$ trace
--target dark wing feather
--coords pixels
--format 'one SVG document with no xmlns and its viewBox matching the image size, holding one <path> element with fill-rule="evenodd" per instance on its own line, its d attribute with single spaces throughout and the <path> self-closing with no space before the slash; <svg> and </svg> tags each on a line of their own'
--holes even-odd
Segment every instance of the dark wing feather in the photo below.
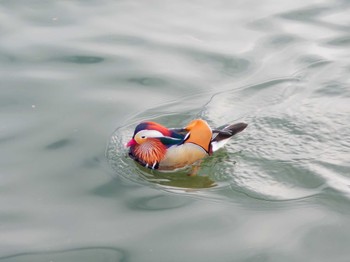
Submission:
<svg viewBox="0 0 350 262">
<path fill-rule="evenodd" d="M 187 135 L 189 132 L 188 130 L 181 128 L 173 128 L 168 130 L 172 133 L 171 134 L 170 136 L 175 138 L 184 139 Z"/>
<path fill-rule="evenodd" d="M 236 123 L 238 124 L 234 124 L 222 126 L 214 130 L 213 131 L 213 135 L 212 142 L 216 141 L 217 142 L 228 138 L 244 130 L 247 126 L 247 124 L 245 123 Z"/>
<path fill-rule="evenodd" d="M 178 138 L 171 137 L 165 136 L 163 137 L 158 137 L 157 139 L 161 141 L 161 143 L 168 147 L 175 145 L 179 145 L 183 143 L 184 141 L 184 137 Z"/>
</svg>

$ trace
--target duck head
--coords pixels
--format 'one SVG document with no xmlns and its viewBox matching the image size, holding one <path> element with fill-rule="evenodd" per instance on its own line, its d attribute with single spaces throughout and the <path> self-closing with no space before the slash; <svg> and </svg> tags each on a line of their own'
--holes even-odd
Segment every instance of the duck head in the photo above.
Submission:
<svg viewBox="0 0 350 262">
<path fill-rule="evenodd" d="M 160 162 L 166 153 L 166 146 L 159 140 L 170 132 L 167 128 L 164 127 L 159 124 L 152 122 L 144 122 L 136 126 L 132 139 L 128 142 L 126 146 L 130 148 L 130 154 L 138 161 L 145 165 L 153 166 Z"/>
</svg>

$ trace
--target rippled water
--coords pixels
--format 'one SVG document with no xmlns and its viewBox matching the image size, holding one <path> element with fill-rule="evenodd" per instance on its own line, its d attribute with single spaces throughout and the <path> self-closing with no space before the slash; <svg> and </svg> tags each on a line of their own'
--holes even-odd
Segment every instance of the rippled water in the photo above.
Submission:
<svg viewBox="0 0 350 262">
<path fill-rule="evenodd" d="M 0 261 L 308 261 L 348 261 L 350 240 L 350 34 L 350 1 L 218 1 L 210 3 L 195 1 L 66 1 L 13 0 L 0 2 L 0 196 Z M 144 170 L 127 157 L 124 144 L 129 139 L 136 124 L 143 119 L 155 120 L 169 127 L 182 126 L 195 117 L 205 118 L 213 127 L 242 120 L 250 125 L 214 156 L 203 161 L 198 176 L 188 176 L 188 170 L 172 173 L 163 173 Z"/>
</svg>

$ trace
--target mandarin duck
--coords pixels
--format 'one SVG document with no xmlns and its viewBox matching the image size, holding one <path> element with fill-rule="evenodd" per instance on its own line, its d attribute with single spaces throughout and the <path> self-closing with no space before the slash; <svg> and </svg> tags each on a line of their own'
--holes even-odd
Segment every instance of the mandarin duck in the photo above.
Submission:
<svg viewBox="0 0 350 262">
<path fill-rule="evenodd" d="M 177 129 L 167 128 L 160 124 L 150 121 L 142 122 L 136 126 L 133 136 L 126 146 L 129 147 L 129 156 L 141 165 L 150 169 L 167 170 L 171 170 L 184 167 L 192 164 L 199 160 L 211 155 L 220 148 L 224 146 L 229 139 L 234 135 L 242 131 L 247 127 L 247 123 L 240 123 L 222 126 L 216 129 L 211 129 L 207 122 L 201 119 L 195 119 L 189 123 L 186 127 Z"/>
</svg>

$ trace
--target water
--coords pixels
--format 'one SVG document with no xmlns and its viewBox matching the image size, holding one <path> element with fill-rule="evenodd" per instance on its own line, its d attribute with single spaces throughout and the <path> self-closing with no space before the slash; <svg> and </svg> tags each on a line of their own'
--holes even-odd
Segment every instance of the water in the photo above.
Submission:
<svg viewBox="0 0 350 262">
<path fill-rule="evenodd" d="M 0 261 L 282 261 L 348 261 L 350 256 L 350 179 L 349 175 L 350 121 L 350 38 L 349 1 L 222 1 L 210 3 L 195 1 L 74 1 L 2 0 L 0 4 L 0 120 Z M 246 121 L 250 126 L 213 158 L 206 159 L 198 176 L 188 177 L 186 171 L 176 174 L 151 172 L 138 168 L 126 155 L 123 143 L 129 139 L 135 124 L 142 119 L 154 119 L 170 127 L 182 126 L 195 117 L 202 117 L 215 127 L 229 122 Z"/>
</svg>

